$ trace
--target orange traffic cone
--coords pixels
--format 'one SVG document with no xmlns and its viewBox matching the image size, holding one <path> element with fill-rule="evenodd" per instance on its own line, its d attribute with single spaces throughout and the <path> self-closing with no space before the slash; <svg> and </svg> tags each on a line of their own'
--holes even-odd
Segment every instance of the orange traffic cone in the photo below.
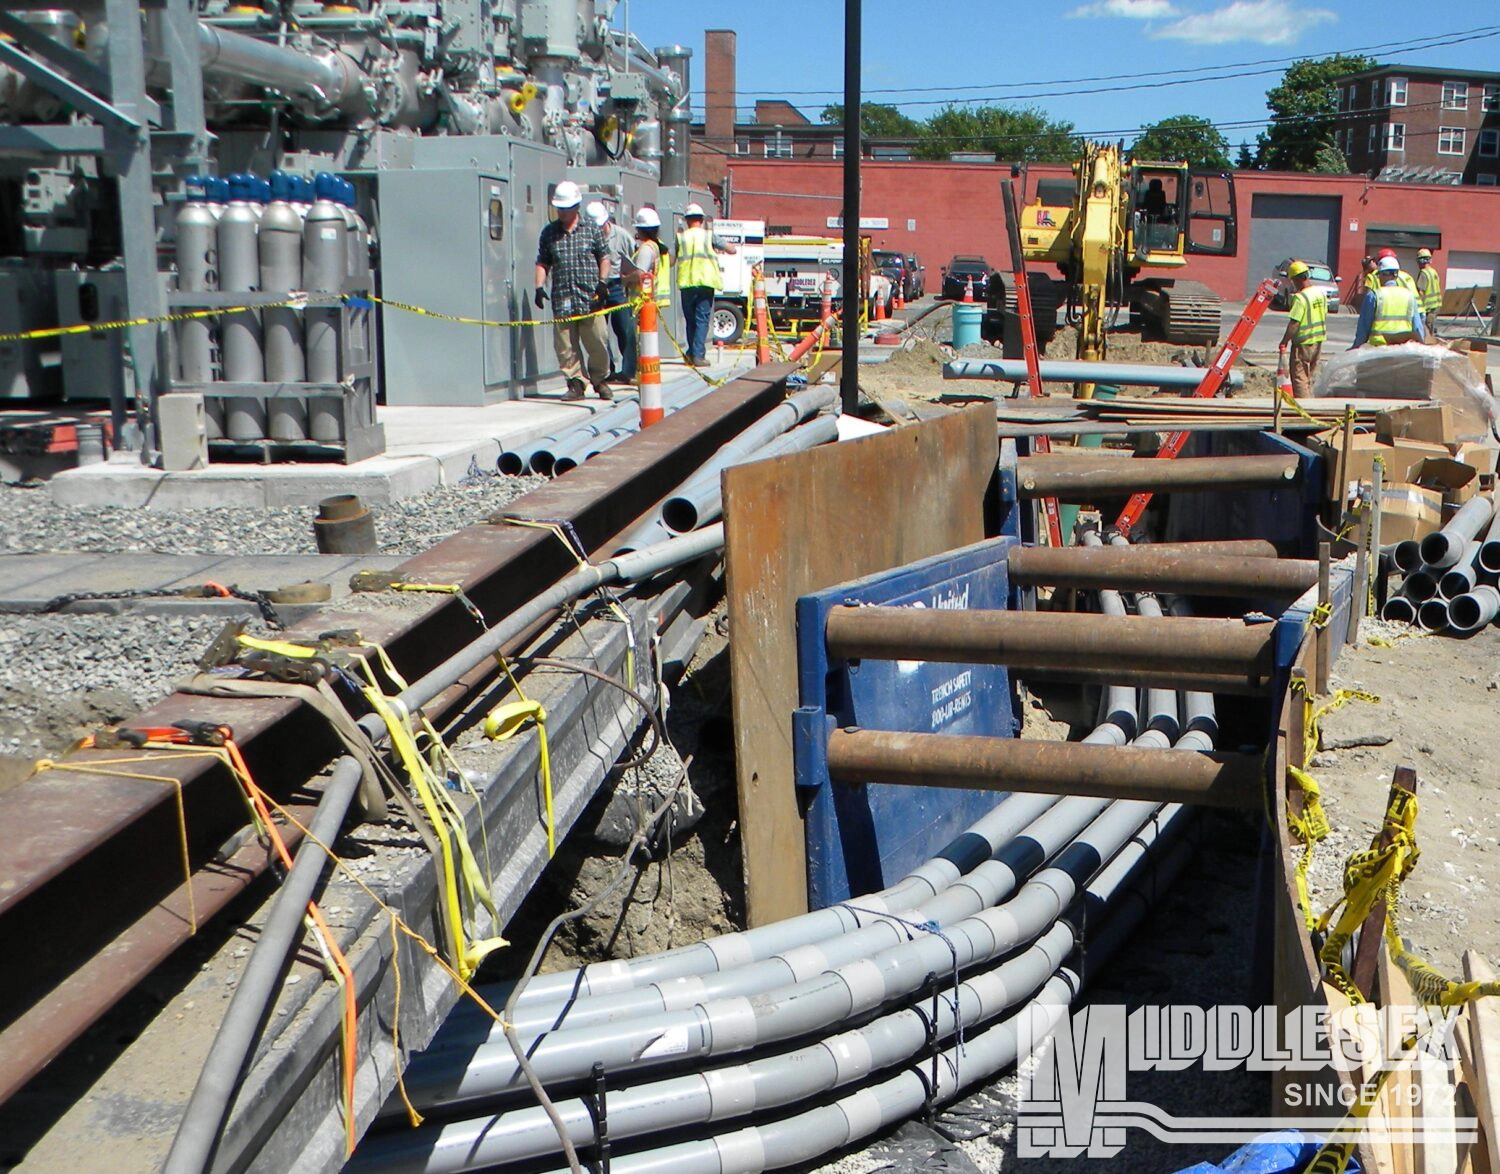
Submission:
<svg viewBox="0 0 1500 1174">
<path fill-rule="evenodd" d="M 973 278 L 969 277 L 966 282 L 964 295 L 961 302 L 968 303 L 973 303 L 975 300 L 974 295 Z"/>
<path fill-rule="evenodd" d="M 1295 397 L 1288 369 L 1283 361 L 1277 368 L 1277 385 L 1279 394 L 1288 401 L 1294 401 Z"/>
</svg>

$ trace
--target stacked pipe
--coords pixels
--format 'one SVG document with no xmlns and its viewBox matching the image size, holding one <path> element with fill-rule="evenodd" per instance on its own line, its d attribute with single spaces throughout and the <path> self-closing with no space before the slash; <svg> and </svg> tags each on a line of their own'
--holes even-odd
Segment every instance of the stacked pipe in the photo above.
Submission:
<svg viewBox="0 0 1500 1174">
<path fill-rule="evenodd" d="M 1136 799 L 1010 794 L 942 852 L 886 890 L 782 922 L 642 958 L 600 964 L 534 979 L 506 1008 L 531 1066 L 554 1093 L 555 1119 L 529 1100 L 523 1075 L 499 1027 L 465 1003 L 406 1071 L 406 1091 L 435 1124 L 408 1130 L 403 1105 L 393 1101 L 348 1168 L 355 1171 L 453 1171 L 523 1164 L 532 1171 L 557 1158 L 560 1129 L 579 1148 L 596 1142 L 600 1106 L 569 1091 L 604 1079 L 613 1171 L 756 1171 L 806 1163 L 952 1098 L 1017 1061 L 1021 1016 L 1039 1012 L 1049 1022 L 1065 1014 L 1088 976 L 1070 958 L 1083 935 L 1091 968 L 1121 943 L 1156 893 L 1140 898 L 1141 885 L 1168 886 L 1189 857 L 1184 807 Z M 1121 754 L 1136 730 L 1167 732 L 1166 714 L 1177 724 L 1179 696 L 1163 690 L 1137 715 L 1135 690 L 1111 688 L 1092 745 Z M 1216 728 L 1211 694 L 1181 698 L 1187 733 L 1165 743 L 1177 750 L 1208 751 Z M 1119 592 L 1101 591 L 1100 609 L 1123 619 L 1127 612 Z M 496 1006 L 513 993 L 501 985 L 479 992 Z M 926 1050 L 934 1040 L 941 1047 L 934 1066 Z M 1174 600 L 1171 614 L 1184 617 L 1187 606 Z"/>
<path fill-rule="evenodd" d="M 1467 502 L 1441 530 L 1417 540 L 1405 540 L 1392 547 L 1391 556 L 1403 579 L 1380 611 L 1383 620 L 1417 625 L 1429 633 L 1473 634 L 1500 617 L 1500 518 L 1490 494 L 1478 494 Z"/>
</svg>

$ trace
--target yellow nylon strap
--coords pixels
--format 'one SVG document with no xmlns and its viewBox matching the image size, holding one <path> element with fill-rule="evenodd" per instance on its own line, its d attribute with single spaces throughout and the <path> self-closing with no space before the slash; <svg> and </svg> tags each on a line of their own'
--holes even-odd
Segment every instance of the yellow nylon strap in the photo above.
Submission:
<svg viewBox="0 0 1500 1174">
<path fill-rule="evenodd" d="M 238 644 L 243 648 L 260 651 L 295 659 L 310 659 L 320 654 L 319 647 L 272 640 L 241 634 L 236 639 Z"/>
<path fill-rule="evenodd" d="M 538 733 L 541 783 L 543 787 L 548 852 L 549 860 L 556 854 L 554 803 L 545 708 L 538 702 L 526 698 L 522 693 L 519 701 L 498 705 L 485 719 L 484 730 L 486 736 L 496 742 L 509 740 L 522 730 L 528 721 L 534 722 Z"/>
</svg>

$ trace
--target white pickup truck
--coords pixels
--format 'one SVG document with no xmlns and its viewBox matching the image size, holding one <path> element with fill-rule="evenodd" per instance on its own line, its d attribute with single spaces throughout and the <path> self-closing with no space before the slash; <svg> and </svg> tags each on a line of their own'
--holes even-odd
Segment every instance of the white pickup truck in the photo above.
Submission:
<svg viewBox="0 0 1500 1174">
<path fill-rule="evenodd" d="M 819 318 L 825 281 L 832 274 L 835 305 L 840 301 L 843 241 L 819 237 L 766 237 L 764 221 L 720 220 L 712 228 L 721 239 L 738 247 L 738 253 L 719 257 L 724 286 L 716 299 L 710 334 L 714 343 L 733 344 L 743 337 L 752 306 L 754 267 L 761 266 L 765 275 L 769 314 L 775 327 L 793 329 Z"/>
</svg>

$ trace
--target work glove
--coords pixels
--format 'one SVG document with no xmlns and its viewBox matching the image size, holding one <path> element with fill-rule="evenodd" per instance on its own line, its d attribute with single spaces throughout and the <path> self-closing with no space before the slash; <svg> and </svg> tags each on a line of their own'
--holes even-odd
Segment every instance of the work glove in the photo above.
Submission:
<svg viewBox="0 0 1500 1174">
<path fill-rule="evenodd" d="M 592 298 L 592 309 L 596 311 L 604 308 L 608 303 L 608 284 L 604 281 L 600 281 L 597 285 Z"/>
<path fill-rule="evenodd" d="M 539 287 L 535 290 L 534 299 L 534 305 L 539 311 L 543 309 L 548 299 L 548 294 L 544 288 Z"/>
</svg>

